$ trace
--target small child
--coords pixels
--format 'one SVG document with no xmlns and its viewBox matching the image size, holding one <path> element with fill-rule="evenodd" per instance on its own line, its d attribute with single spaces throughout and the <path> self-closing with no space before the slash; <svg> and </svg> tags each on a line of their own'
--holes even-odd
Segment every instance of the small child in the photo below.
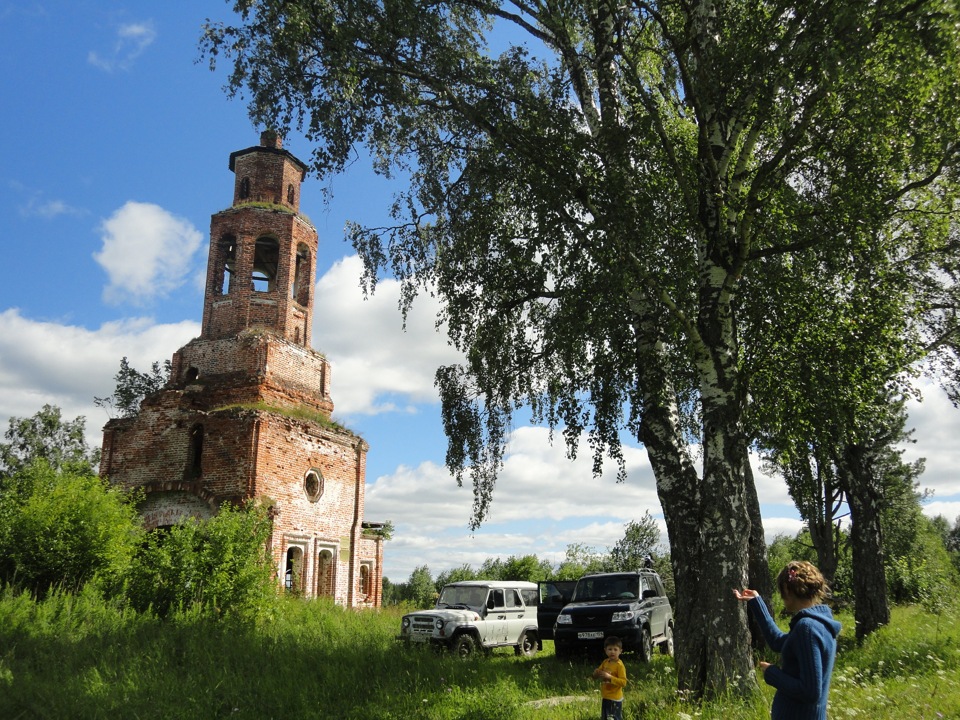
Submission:
<svg viewBox="0 0 960 720">
<path fill-rule="evenodd" d="M 601 710 L 601 720 L 622 720 L 623 690 L 627 683 L 626 671 L 623 662 L 619 659 L 622 652 L 622 640 L 614 635 L 606 638 L 604 645 L 604 650 L 607 657 L 593 673 L 593 678 L 602 680 L 601 695 L 602 699 Z"/>
</svg>

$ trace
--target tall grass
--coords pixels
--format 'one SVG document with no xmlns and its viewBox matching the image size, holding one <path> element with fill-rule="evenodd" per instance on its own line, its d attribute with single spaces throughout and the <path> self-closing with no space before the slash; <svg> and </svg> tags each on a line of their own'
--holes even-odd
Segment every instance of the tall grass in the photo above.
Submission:
<svg viewBox="0 0 960 720">
<path fill-rule="evenodd" d="M 589 679 L 594 659 L 557 660 L 548 641 L 543 652 L 531 659 L 515 657 L 509 649 L 463 661 L 420 648 L 408 648 L 393 640 L 399 625 L 399 610 L 351 611 L 320 601 L 282 599 L 256 623 L 216 620 L 208 613 L 181 611 L 163 620 L 106 604 L 91 591 L 75 595 L 55 593 L 40 603 L 9 590 L 0 593 L 0 718 L 210 719 L 333 718 L 376 720 L 425 718 L 429 720 L 594 720 L 599 712 L 598 684 Z M 955 610 L 937 615 L 912 607 L 895 609 L 892 625 L 871 637 L 861 648 L 852 645 L 852 617 L 841 617 L 845 628 L 831 695 L 831 718 L 960 718 L 960 634 Z M 626 719 L 749 720 L 768 719 L 771 689 L 765 688 L 750 700 L 731 698 L 696 706 L 677 698 L 672 658 L 656 655 L 648 666 L 627 655 Z"/>
</svg>

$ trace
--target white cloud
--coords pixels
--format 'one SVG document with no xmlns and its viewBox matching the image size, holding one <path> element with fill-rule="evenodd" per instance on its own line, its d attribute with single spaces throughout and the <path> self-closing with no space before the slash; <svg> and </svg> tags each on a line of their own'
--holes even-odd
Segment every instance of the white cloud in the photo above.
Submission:
<svg viewBox="0 0 960 720">
<path fill-rule="evenodd" d="M 779 535 L 795 536 L 802 528 L 804 523 L 798 517 L 764 517 L 763 522 L 765 539 L 768 544 Z"/>
<path fill-rule="evenodd" d="M 549 444 L 547 429 L 539 427 L 525 427 L 512 431 L 503 468 L 499 476 L 486 525 L 520 522 L 534 518 L 540 521 L 561 521 L 576 517 L 618 518 L 624 522 L 641 517 L 647 509 L 655 516 L 661 513 L 650 467 L 644 449 L 625 447 L 628 477 L 625 483 L 616 483 L 616 467 L 609 462 L 600 478 L 593 478 L 591 459 L 582 453 L 575 461 L 567 459 L 563 445 Z M 366 514 L 370 517 L 383 517 L 431 532 L 468 525 L 474 497 L 467 477 L 459 488 L 447 469 L 432 462 L 426 462 L 415 468 L 401 466 L 392 474 L 378 478 L 368 485 L 366 493 Z M 424 503 L 429 503 L 429 512 L 424 512 Z"/>
<path fill-rule="evenodd" d="M 960 518 L 960 500 L 952 501 L 938 501 L 934 500 L 923 504 L 923 511 L 925 515 L 931 518 L 942 516 L 952 525 Z"/>
<path fill-rule="evenodd" d="M 471 486 L 458 487 L 446 468 L 427 462 L 415 468 L 403 467 L 368 484 L 365 498 L 365 517 L 393 522 L 396 531 L 395 539 L 388 544 L 387 574 L 396 581 L 405 580 L 417 565 L 427 564 L 433 574 L 468 563 L 476 567 L 489 557 L 532 554 L 555 563 L 563 558 L 567 545 L 579 542 L 606 552 L 622 535 L 626 522 L 641 518 L 647 510 L 658 521 L 664 541 L 667 535 L 645 450 L 633 447 L 625 447 L 628 480 L 617 484 L 615 467 L 609 463 L 601 477 L 592 477 L 592 460 L 583 452 L 574 462 L 568 459 L 561 441 L 550 444 L 546 428 L 524 426 L 513 431 L 487 520 L 475 533 L 468 530 L 473 498 Z"/>
<path fill-rule="evenodd" d="M 21 217 L 39 217 L 45 219 L 51 219 L 61 216 L 81 216 L 88 214 L 86 210 L 72 206 L 62 200 L 45 198 L 43 191 L 30 188 L 17 180 L 8 180 L 6 184 L 16 196 L 20 196 L 24 198 L 19 205 L 19 213 Z"/>
<path fill-rule="evenodd" d="M 190 270 L 193 257 L 205 238 L 189 221 L 175 216 L 155 204 L 128 201 L 100 226 L 102 249 L 92 257 L 107 271 L 110 282 L 103 292 L 104 301 L 113 304 L 128 301 L 139 303 L 163 297 L 183 284 Z"/>
<path fill-rule="evenodd" d="M 780 475 L 764 473 L 760 468 L 759 457 L 755 454 L 751 454 L 750 458 L 753 471 L 754 480 L 760 504 L 765 505 L 772 505 L 793 506 L 793 501 L 789 494 L 786 483 Z"/>
<path fill-rule="evenodd" d="M 137 58 L 153 43 L 157 34 L 152 21 L 123 24 L 117 30 L 116 37 L 112 50 L 105 55 L 95 51 L 89 51 L 87 59 L 90 64 L 107 72 L 130 69 Z"/>
<path fill-rule="evenodd" d="M 380 283 L 375 294 L 365 299 L 359 285 L 362 269 L 361 260 L 354 254 L 334 264 L 317 282 L 314 309 L 313 345 L 326 354 L 332 363 L 337 415 L 370 414 L 399 410 L 411 412 L 413 404 L 437 402 L 437 394 L 434 385 L 434 371 L 441 365 L 457 362 L 461 357 L 447 342 L 445 331 L 434 329 L 439 302 L 428 296 L 418 297 L 408 317 L 405 331 L 398 307 L 400 284 L 389 279 Z"/>
<path fill-rule="evenodd" d="M 93 447 L 99 447 L 101 440 L 100 426 L 108 419 L 106 413 L 93 405 L 94 396 L 109 396 L 115 388 L 114 378 L 122 357 L 127 356 L 133 367 L 146 371 L 156 359 L 170 357 L 174 351 L 199 333 L 199 325 L 194 322 L 158 325 L 144 318 L 108 323 L 95 330 L 52 322 L 41 322 L 24 318 L 17 309 L 0 310 L 0 419 L 4 428 L 9 417 L 30 417 L 45 404 L 58 405 L 69 420 L 81 415 L 87 418 L 87 442 Z"/>
<path fill-rule="evenodd" d="M 56 200 L 42 199 L 38 197 L 32 197 L 25 205 L 20 208 L 21 216 L 28 217 L 32 216 L 47 219 L 51 219 L 60 216 L 80 216 L 85 214 L 84 210 L 71 206 L 65 202 L 60 200 Z"/>
<path fill-rule="evenodd" d="M 906 406 L 909 414 L 907 429 L 914 429 L 913 439 L 917 442 L 905 444 L 903 459 L 908 462 L 925 457 L 925 469 L 919 480 L 921 487 L 934 489 L 936 499 L 960 494 L 960 443 L 958 439 L 960 435 L 960 410 L 954 407 L 940 387 L 928 381 L 919 382 L 923 398 L 920 402 L 912 401 Z"/>
</svg>

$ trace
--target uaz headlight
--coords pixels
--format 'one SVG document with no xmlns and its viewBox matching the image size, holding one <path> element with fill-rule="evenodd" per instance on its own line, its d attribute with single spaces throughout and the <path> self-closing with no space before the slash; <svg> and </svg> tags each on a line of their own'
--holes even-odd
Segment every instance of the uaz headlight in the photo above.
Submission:
<svg viewBox="0 0 960 720">
<path fill-rule="evenodd" d="M 568 614 L 561 614 L 557 616 L 556 624 L 572 624 L 572 616 Z"/>
<path fill-rule="evenodd" d="M 635 617 L 635 611 L 623 611 L 621 612 L 614 612 L 611 619 L 612 622 L 623 622 L 631 620 Z"/>
</svg>

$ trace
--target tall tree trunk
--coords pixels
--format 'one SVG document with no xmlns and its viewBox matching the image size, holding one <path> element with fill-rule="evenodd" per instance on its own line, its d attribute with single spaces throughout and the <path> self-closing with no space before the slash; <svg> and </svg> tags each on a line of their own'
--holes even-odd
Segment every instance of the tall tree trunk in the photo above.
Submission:
<svg viewBox="0 0 960 720">
<path fill-rule="evenodd" d="M 746 446 L 740 429 L 741 405 L 726 378 L 717 377 L 714 381 L 715 398 L 706 390 L 704 394 L 702 520 L 702 569 L 697 598 L 701 615 L 710 627 L 706 651 L 706 679 L 704 689 L 708 697 L 723 691 L 746 692 L 755 688 L 749 633 L 744 609 L 731 593 L 732 587 L 745 587 L 748 580 L 748 544 L 751 531 L 743 469 Z"/>
<path fill-rule="evenodd" d="M 824 453 L 818 449 L 814 449 L 813 454 L 814 461 L 809 483 L 816 490 L 811 497 L 811 505 L 805 514 L 801 508 L 802 515 L 806 519 L 812 542 L 816 551 L 818 567 L 831 587 L 834 582 L 839 559 L 836 538 L 835 516 L 842 500 L 843 493 L 838 487 L 837 471 L 834 464 L 824 457 Z M 811 467 L 809 461 L 806 466 Z"/>
<path fill-rule="evenodd" d="M 687 438 L 679 423 L 676 395 L 661 369 L 668 365 L 654 360 L 664 352 L 656 339 L 648 337 L 643 360 L 637 363 L 643 377 L 641 385 L 646 391 L 640 441 L 644 443 L 653 467 L 668 532 L 677 594 L 675 647 L 679 689 L 700 698 L 731 690 L 747 694 L 756 687 L 745 615 L 730 589 L 747 585 L 747 548 L 750 531 L 742 465 L 746 449 L 741 436 L 730 429 L 739 426 L 738 403 L 723 404 L 715 399 L 735 397 L 736 393 L 724 392 L 715 384 L 705 405 L 704 474 L 700 480 L 689 452 Z M 638 328 L 638 334 L 643 342 L 643 330 Z"/>
<path fill-rule="evenodd" d="M 768 560 L 767 547 L 764 535 L 760 506 L 753 474 L 748 455 L 743 460 L 745 488 L 747 501 L 747 510 L 750 521 L 750 531 L 748 539 L 748 577 L 747 586 L 759 592 L 771 608 L 772 606 L 773 585 Z M 765 642 L 760 627 L 748 612 L 748 618 L 752 647 L 756 650 L 763 649 Z"/>
<path fill-rule="evenodd" d="M 813 545 L 817 555 L 817 565 L 829 585 L 833 585 L 837 567 L 837 556 L 835 548 L 835 537 L 833 524 L 824 518 L 817 518 L 816 521 L 808 521 L 808 527 Z"/>
<path fill-rule="evenodd" d="M 641 377 L 640 386 L 648 390 L 644 401 L 646 408 L 640 429 L 640 441 L 644 444 L 653 467 L 668 534 L 676 592 L 675 617 L 675 659 L 678 675 L 678 687 L 682 689 L 703 688 L 707 629 L 697 604 L 702 553 L 701 530 L 701 503 L 699 497 L 700 482 L 680 426 L 675 394 L 663 369 L 668 366 L 663 358 L 665 353 L 654 326 L 638 319 L 635 327 L 639 341 L 638 373 Z"/>
<path fill-rule="evenodd" d="M 889 622 L 890 618 L 885 571 L 881 518 L 883 495 L 880 479 L 874 477 L 866 457 L 865 448 L 856 444 L 848 444 L 845 448 L 841 465 L 845 480 L 847 499 L 851 514 L 851 539 L 856 632 L 856 638 L 859 643 L 868 635 Z"/>
</svg>

